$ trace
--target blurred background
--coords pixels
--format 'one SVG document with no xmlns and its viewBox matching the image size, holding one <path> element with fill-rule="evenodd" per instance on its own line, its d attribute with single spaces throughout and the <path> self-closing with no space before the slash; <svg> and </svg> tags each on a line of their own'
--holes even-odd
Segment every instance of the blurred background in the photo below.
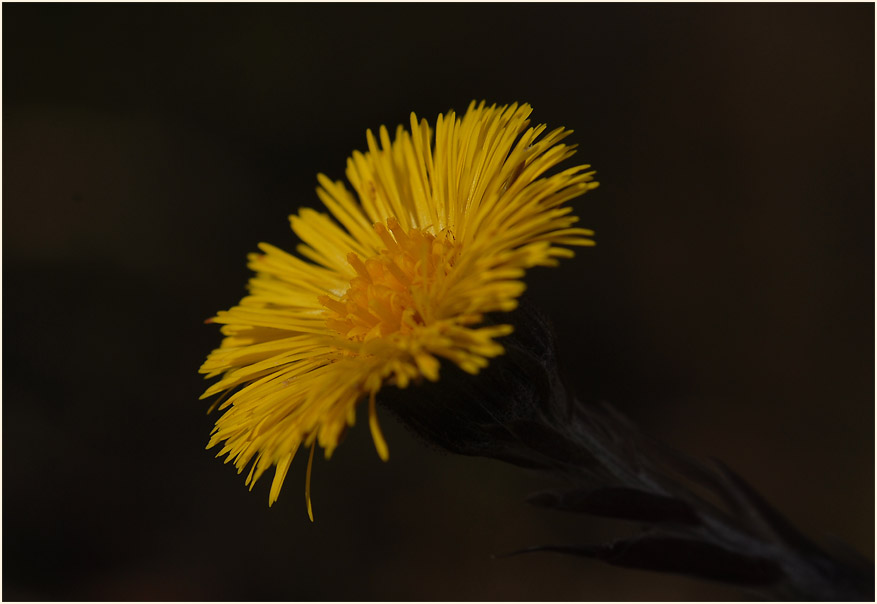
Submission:
<svg viewBox="0 0 877 604">
<path fill-rule="evenodd" d="M 531 272 L 528 296 L 553 318 L 573 387 L 585 398 L 610 400 L 648 431 L 689 454 L 723 459 L 816 540 L 842 539 L 874 560 L 874 5 L 516 5 L 512 4 L 346 5 L 4 4 L 3 9 L 3 600 L 630 600 L 739 599 L 746 595 L 705 581 L 626 570 L 546 553 L 500 560 L 490 557 L 529 545 L 592 542 L 637 531 L 625 522 L 588 520 L 528 506 L 526 495 L 554 484 L 536 474 L 497 462 L 444 455 L 419 441 L 385 412 L 382 420 L 392 459 L 379 461 L 365 425 L 355 428 L 330 462 L 317 458 L 312 482 L 316 524 L 308 521 L 303 498 L 306 454 L 295 460 L 278 504 L 267 508 L 269 478 L 248 493 L 243 478 L 204 449 L 215 417 L 206 417 L 198 366 L 221 337 L 204 319 L 240 300 L 249 275 L 244 258 L 262 240 L 293 250 L 287 216 L 302 206 L 317 206 L 315 173 L 342 179 L 347 155 L 365 147 L 365 129 L 407 122 L 411 110 L 428 119 L 473 100 L 532 103 L 534 121 L 574 128 L 579 160 L 593 165 L 603 186 L 575 203 L 582 225 L 596 229 L 598 244 L 557 269 Z"/>
</svg>

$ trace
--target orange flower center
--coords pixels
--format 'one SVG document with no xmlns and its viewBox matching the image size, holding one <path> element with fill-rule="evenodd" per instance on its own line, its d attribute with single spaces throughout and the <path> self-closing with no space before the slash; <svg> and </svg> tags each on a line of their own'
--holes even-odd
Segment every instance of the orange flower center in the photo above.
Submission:
<svg viewBox="0 0 877 604">
<path fill-rule="evenodd" d="M 448 233 L 443 232 L 436 236 L 422 230 L 412 228 L 406 232 L 395 218 L 388 218 L 386 227 L 378 222 L 373 227 L 387 248 L 371 258 L 362 259 L 353 252 L 346 257 L 356 273 L 344 295 L 339 300 L 320 295 L 320 303 L 327 308 L 326 321 L 329 328 L 352 340 L 362 342 L 396 333 L 409 334 L 420 326 L 426 325 L 435 318 L 434 312 L 446 277 L 455 263 L 459 249 Z"/>
</svg>

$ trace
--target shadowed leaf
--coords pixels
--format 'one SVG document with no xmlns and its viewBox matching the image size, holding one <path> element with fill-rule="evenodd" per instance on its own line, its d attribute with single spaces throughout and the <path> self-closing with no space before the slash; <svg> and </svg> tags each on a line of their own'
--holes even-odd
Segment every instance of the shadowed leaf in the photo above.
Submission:
<svg viewBox="0 0 877 604">
<path fill-rule="evenodd" d="M 654 536 L 647 536 L 600 546 L 540 546 L 520 551 L 513 554 L 547 551 L 594 558 L 616 566 L 685 574 L 708 579 L 731 582 L 742 585 L 764 585 L 777 582 L 783 577 L 782 568 L 767 558 L 738 554 L 708 543 L 689 539 Z"/>
<path fill-rule="evenodd" d="M 529 502 L 535 505 L 579 513 L 652 523 L 666 522 L 670 523 L 697 524 L 699 520 L 696 512 L 689 504 L 674 498 L 625 487 L 590 490 L 579 489 L 560 491 L 548 491 L 537 493 L 528 498 Z"/>
</svg>

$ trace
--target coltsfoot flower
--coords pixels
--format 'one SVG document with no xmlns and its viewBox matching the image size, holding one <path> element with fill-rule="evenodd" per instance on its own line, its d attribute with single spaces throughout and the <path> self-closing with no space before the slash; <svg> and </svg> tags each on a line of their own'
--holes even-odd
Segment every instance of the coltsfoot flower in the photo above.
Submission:
<svg viewBox="0 0 877 604">
<path fill-rule="evenodd" d="M 295 453 L 303 446 L 311 448 L 306 483 L 307 510 L 313 520 L 309 492 L 310 472 L 316 443 L 330 457 L 346 428 L 354 424 L 358 404 L 368 398 L 371 433 L 379 456 L 386 461 L 389 452 L 376 418 L 375 398 L 384 383 L 403 388 L 422 380 L 439 381 L 442 358 L 475 375 L 504 349 L 497 339 L 512 332 L 511 325 L 483 325 L 485 313 L 512 311 L 525 287 L 521 280 L 528 267 L 557 265 L 558 259 L 574 255 L 566 246 L 593 246 L 591 230 L 572 227 L 578 220 L 564 203 L 598 186 L 585 164 L 550 175 L 544 173 L 574 154 L 574 147 L 560 142 L 571 133 L 561 128 L 545 133 L 546 125 L 530 127 L 530 105 L 494 106 L 472 103 L 461 119 L 452 112 L 438 116 L 435 131 L 412 113 L 409 133 L 400 124 L 392 141 L 386 128 L 367 133 L 368 153 L 353 152 L 345 171 L 356 197 L 342 183 L 318 174 L 318 194 L 329 214 L 306 208 L 290 217 L 292 229 L 301 238 L 297 257 L 264 242 L 248 261 L 255 274 L 241 303 L 208 321 L 221 324 L 224 339 L 199 370 L 209 378 L 222 376 L 201 398 L 222 394 L 213 406 L 225 411 L 217 421 L 207 448 L 225 443 L 218 455 L 234 462 L 239 472 L 252 463 L 246 483 L 251 487 L 268 468 L 276 467 L 268 504 L 275 502 Z"/>
</svg>

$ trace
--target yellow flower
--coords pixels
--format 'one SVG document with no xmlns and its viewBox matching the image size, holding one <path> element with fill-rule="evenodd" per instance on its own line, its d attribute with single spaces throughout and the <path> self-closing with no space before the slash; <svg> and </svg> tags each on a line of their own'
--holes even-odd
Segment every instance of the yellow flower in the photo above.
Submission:
<svg viewBox="0 0 877 604">
<path fill-rule="evenodd" d="M 317 194 L 331 214 L 305 209 L 290 217 L 292 228 L 303 243 L 296 249 L 305 260 L 262 242 L 261 253 L 249 255 L 249 267 L 256 272 L 241 303 L 208 321 L 223 324 L 224 339 L 199 370 L 209 377 L 222 376 L 201 398 L 224 393 L 214 406 L 227 411 L 217 420 L 208 448 L 225 443 L 218 455 L 234 461 L 239 473 L 252 461 L 247 483 L 251 487 L 267 469 L 276 466 L 268 504 L 275 502 L 295 452 L 303 445 L 311 448 L 306 485 L 308 512 L 313 519 L 308 489 L 315 443 L 330 457 L 347 427 L 354 425 L 357 403 L 369 398 L 369 423 L 378 454 L 386 461 L 389 453 L 376 419 L 375 395 L 385 383 L 404 388 L 423 379 L 437 381 L 442 357 L 474 375 L 504 350 L 496 339 L 513 331 L 510 325 L 480 326 L 486 313 L 513 310 L 525 286 L 521 280 L 527 267 L 557 265 L 557 259 L 574 255 L 566 246 L 592 245 L 590 229 L 572 228 L 577 219 L 564 203 L 598 186 L 585 164 L 546 177 L 545 172 L 572 155 L 575 147 L 560 143 L 571 132 L 560 128 L 544 134 L 546 126 L 529 127 L 530 105 L 487 106 L 473 102 L 461 120 L 452 112 L 438 117 L 434 133 L 427 122 L 410 115 L 410 132 L 399 126 L 393 142 L 384 126 L 377 137 L 367 131 L 368 153 L 354 152 L 347 165 L 347 177 L 357 194 L 319 174 Z"/>
</svg>

